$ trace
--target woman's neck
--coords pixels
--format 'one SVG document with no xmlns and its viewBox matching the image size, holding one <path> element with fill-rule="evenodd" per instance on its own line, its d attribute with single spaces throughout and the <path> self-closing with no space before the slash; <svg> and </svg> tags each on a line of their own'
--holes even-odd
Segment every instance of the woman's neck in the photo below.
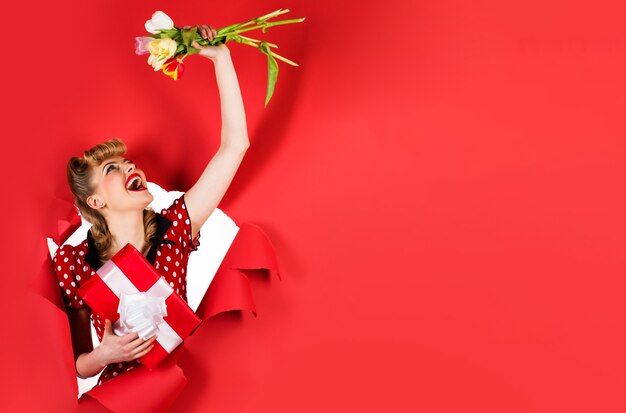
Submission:
<svg viewBox="0 0 626 413">
<path fill-rule="evenodd" d="M 127 244 L 130 243 L 143 254 L 146 246 L 143 214 L 143 210 L 135 212 L 128 212 L 121 214 L 112 215 L 107 217 L 107 224 L 112 235 L 114 244 L 113 247 L 115 252 L 117 252 Z"/>
</svg>

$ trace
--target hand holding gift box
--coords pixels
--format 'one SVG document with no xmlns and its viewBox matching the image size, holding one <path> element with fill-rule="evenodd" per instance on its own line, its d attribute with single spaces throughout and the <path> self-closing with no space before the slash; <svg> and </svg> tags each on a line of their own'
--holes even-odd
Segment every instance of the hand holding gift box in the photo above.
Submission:
<svg viewBox="0 0 626 413">
<path fill-rule="evenodd" d="M 131 244 L 128 244 L 99 269 L 96 274 L 79 289 L 80 294 L 94 312 L 114 322 L 114 332 L 118 335 L 136 331 L 140 337 L 147 339 L 157 334 L 153 349 L 138 360 L 148 368 L 154 367 L 178 346 L 200 324 L 201 320 L 186 303 Z"/>
</svg>

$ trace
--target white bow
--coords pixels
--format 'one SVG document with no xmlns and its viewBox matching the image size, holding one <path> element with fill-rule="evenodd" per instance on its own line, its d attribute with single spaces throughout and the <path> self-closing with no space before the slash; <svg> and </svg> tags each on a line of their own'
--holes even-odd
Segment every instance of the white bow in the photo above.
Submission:
<svg viewBox="0 0 626 413">
<path fill-rule="evenodd" d="M 159 326 L 163 321 L 163 317 L 167 315 L 167 308 L 164 297 L 158 297 L 150 296 L 143 292 L 129 294 L 121 292 L 118 310 L 120 317 L 113 327 L 113 331 L 118 335 L 123 335 L 132 332 L 137 332 L 140 337 L 145 340 L 155 335 L 159 332 Z"/>
</svg>

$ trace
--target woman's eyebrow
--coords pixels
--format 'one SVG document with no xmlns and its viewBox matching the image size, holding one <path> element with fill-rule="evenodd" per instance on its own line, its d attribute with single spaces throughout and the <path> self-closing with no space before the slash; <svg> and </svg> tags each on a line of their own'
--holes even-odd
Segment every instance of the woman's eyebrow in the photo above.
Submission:
<svg viewBox="0 0 626 413">
<path fill-rule="evenodd" d="M 103 171 L 107 169 L 105 168 L 109 165 L 116 163 L 116 161 L 111 161 L 106 163 L 105 163 L 102 168 Z"/>
</svg>

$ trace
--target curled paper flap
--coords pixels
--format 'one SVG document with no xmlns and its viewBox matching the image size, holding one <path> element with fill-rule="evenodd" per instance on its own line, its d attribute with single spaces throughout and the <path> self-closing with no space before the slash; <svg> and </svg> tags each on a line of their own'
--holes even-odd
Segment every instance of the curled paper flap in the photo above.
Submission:
<svg viewBox="0 0 626 413">
<path fill-rule="evenodd" d="M 118 335 L 123 335 L 132 332 L 136 332 L 141 338 L 145 340 L 155 335 L 159 332 L 159 326 L 164 322 L 163 317 L 167 316 L 167 308 L 164 297 L 157 297 L 151 296 L 143 292 L 132 294 L 121 293 L 118 311 L 120 317 L 113 326 L 113 331 Z"/>
<path fill-rule="evenodd" d="M 222 312 L 237 310 L 250 310 L 256 317 L 256 309 L 249 280 L 242 270 L 265 270 L 281 279 L 276 256 L 271 242 L 265 233 L 259 226 L 248 223 L 243 223 L 238 232 L 211 283 L 196 312 L 204 321 Z"/>
</svg>

